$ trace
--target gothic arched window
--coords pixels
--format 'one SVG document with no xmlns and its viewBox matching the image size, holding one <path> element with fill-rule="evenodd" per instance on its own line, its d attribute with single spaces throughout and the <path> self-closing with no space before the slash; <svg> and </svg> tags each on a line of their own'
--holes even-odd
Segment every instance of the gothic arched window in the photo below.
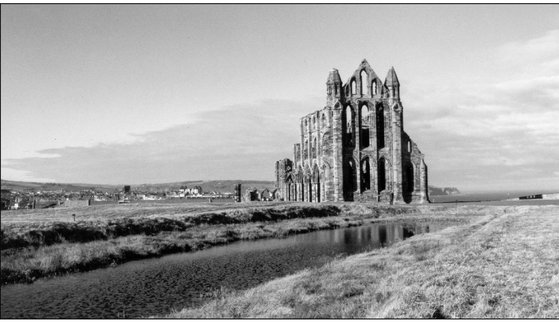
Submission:
<svg viewBox="0 0 559 322">
<path fill-rule="evenodd" d="M 360 74 L 361 92 L 362 95 L 366 95 L 367 93 L 367 88 L 368 80 L 367 82 L 368 76 L 365 70 L 362 70 Z"/>
</svg>

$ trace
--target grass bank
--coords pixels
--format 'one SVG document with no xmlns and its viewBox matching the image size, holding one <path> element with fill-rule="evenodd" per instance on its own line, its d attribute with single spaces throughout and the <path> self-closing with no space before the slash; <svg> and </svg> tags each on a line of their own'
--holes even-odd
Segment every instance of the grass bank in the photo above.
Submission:
<svg viewBox="0 0 559 322">
<path fill-rule="evenodd" d="M 172 253 L 198 250 L 239 240 L 251 240 L 265 238 L 275 238 L 318 230 L 360 225 L 375 219 L 415 218 L 419 220 L 436 215 L 452 220 L 471 215 L 464 211 L 449 217 L 447 207 L 378 207 L 371 205 L 350 203 L 344 204 L 278 204 L 234 205 L 231 209 L 221 205 L 209 212 L 207 207 L 191 206 L 187 208 L 181 205 L 165 206 L 159 212 L 151 205 L 138 209 L 140 216 L 126 208 L 115 206 L 99 208 L 101 213 L 110 213 L 109 218 L 103 218 L 87 209 L 91 213 L 80 216 L 85 219 L 76 222 L 66 221 L 69 209 L 60 214 L 60 222 L 51 212 L 45 215 L 47 219 L 43 220 L 40 212 L 20 213 L 2 215 L 1 261 L 1 284 L 35 281 L 38 278 L 88 270 L 115 265 L 133 260 L 160 256 Z M 121 217 L 114 215 L 120 209 L 124 209 Z"/>
<path fill-rule="evenodd" d="M 475 209 L 478 215 L 467 224 L 451 227 L 438 232 L 416 236 L 390 247 L 334 261 L 320 268 L 305 270 L 297 274 L 278 279 L 243 292 L 225 291 L 203 306 L 169 314 L 165 318 L 406 318 L 557 318 L 559 312 L 559 206 L 521 206 L 517 207 L 488 207 Z"/>
</svg>

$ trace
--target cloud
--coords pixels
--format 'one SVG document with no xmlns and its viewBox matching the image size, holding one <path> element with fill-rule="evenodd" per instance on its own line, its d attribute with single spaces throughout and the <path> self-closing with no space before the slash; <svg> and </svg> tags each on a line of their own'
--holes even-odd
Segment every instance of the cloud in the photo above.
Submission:
<svg viewBox="0 0 559 322">
<path fill-rule="evenodd" d="M 405 105 L 406 129 L 412 138 L 416 138 L 421 149 L 426 155 L 430 170 L 430 182 L 442 185 L 455 185 L 468 189 L 480 189 L 490 187 L 494 189 L 521 188 L 540 189 L 559 189 L 558 183 L 550 179 L 558 169 L 559 151 L 559 127 L 556 122 L 559 118 L 559 61 L 559 30 L 553 30 L 540 37 L 522 42 L 509 43 L 495 49 L 492 65 L 499 70 L 510 70 L 499 77 L 495 75 L 477 75 L 477 79 L 460 79 L 451 86 L 438 86 L 436 91 L 425 93 L 411 89 L 409 104 Z M 482 83 L 479 79 L 487 79 Z"/>
<path fill-rule="evenodd" d="M 32 175 L 36 177 L 55 177 L 61 182 L 124 183 L 165 182 L 192 179 L 265 179 L 272 180 L 274 176 L 274 162 L 279 159 L 291 156 L 293 144 L 297 142 L 299 117 L 314 108 L 310 103 L 282 100 L 269 100 L 252 104 L 227 106 L 222 109 L 199 113 L 190 123 L 161 130 L 134 135 L 137 139 L 131 143 L 99 144 L 92 147 L 70 147 L 41 150 L 40 154 L 57 155 L 59 157 L 46 159 L 41 157 L 3 160 L 2 168 L 22 171 L 31 169 Z"/>
<path fill-rule="evenodd" d="M 556 66 L 559 49 L 559 29 L 547 31 L 544 35 L 524 41 L 509 42 L 499 47 L 495 52 L 495 54 L 504 64 L 517 66 L 518 62 L 524 65 L 528 68 L 533 68 L 536 66 L 545 66 L 552 62 Z"/>
<path fill-rule="evenodd" d="M 559 153 L 559 75 L 559 30 L 553 30 L 533 39 L 508 43 L 498 47 L 486 59 L 486 63 L 495 69 L 479 71 L 474 78 L 466 75 L 458 75 L 450 82 L 443 84 L 435 77 L 431 85 L 426 79 L 421 87 L 405 87 L 404 99 L 405 131 L 415 140 L 424 154 L 429 167 L 431 184 L 442 186 L 456 186 L 463 190 L 514 189 L 559 189 L 557 181 Z M 49 159 L 38 157 L 3 160 L 2 170 L 28 171 L 29 176 L 37 178 L 55 178 L 61 182 L 121 183 L 165 182 L 192 179 L 273 179 L 275 160 L 292 156 L 292 145 L 298 141 L 300 117 L 322 107 L 323 100 L 319 98 L 307 101 L 271 100 L 243 105 L 231 105 L 218 110 L 199 113 L 188 123 L 161 130 L 135 135 L 135 142 L 102 144 L 91 147 L 71 147 L 43 150 L 39 153 L 51 155 Z"/>
</svg>

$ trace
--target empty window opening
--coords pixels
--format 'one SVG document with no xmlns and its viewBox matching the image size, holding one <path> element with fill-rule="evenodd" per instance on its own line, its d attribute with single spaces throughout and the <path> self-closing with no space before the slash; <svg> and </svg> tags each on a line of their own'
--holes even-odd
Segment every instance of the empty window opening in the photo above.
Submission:
<svg viewBox="0 0 559 322">
<path fill-rule="evenodd" d="M 355 79 L 352 79 L 351 84 L 351 93 L 352 95 L 356 94 L 356 83 Z"/>
<path fill-rule="evenodd" d="M 369 160 L 370 159 L 366 158 L 362 161 L 361 166 L 361 192 L 365 191 L 370 190 L 370 167 Z"/>
<path fill-rule="evenodd" d="M 409 163 L 406 165 L 405 172 L 406 184 L 403 186 L 405 186 L 405 190 L 403 191 L 410 193 L 414 191 L 414 172 L 413 165 Z"/>
<path fill-rule="evenodd" d="M 411 143 L 409 140 L 407 146 L 407 151 L 408 153 L 411 152 Z"/>
<path fill-rule="evenodd" d="M 356 177 L 356 171 L 355 173 L 356 168 L 353 160 L 349 160 L 344 164 L 343 175 L 343 192 L 345 201 L 353 201 L 353 193 L 357 190 Z"/>
<path fill-rule="evenodd" d="M 353 128 L 352 124 L 353 122 L 353 117 L 351 108 L 349 106 L 347 107 L 346 108 L 346 133 L 348 133 L 348 134 L 353 132 Z"/>
<path fill-rule="evenodd" d="M 368 76 L 365 70 L 362 70 L 360 74 L 361 92 L 362 95 L 364 95 L 368 94 L 367 83 L 368 85 Z"/>
<path fill-rule="evenodd" d="M 351 107 L 350 105 L 346 106 L 345 111 L 342 116 L 343 116 L 343 127 L 344 125 L 343 134 L 344 138 L 343 139 L 347 147 L 348 146 L 353 147 L 354 145 L 354 128 L 353 111 Z"/>
<path fill-rule="evenodd" d="M 361 148 L 366 148 L 370 146 L 369 121 L 369 110 L 366 104 L 361 107 L 361 127 L 360 136 Z"/>
<path fill-rule="evenodd" d="M 405 168 L 404 173 L 404 183 L 403 187 L 404 193 L 404 201 L 408 203 L 412 201 L 412 194 L 414 190 L 414 169 L 412 164 L 408 163 Z"/>
<path fill-rule="evenodd" d="M 385 147 L 385 132 L 384 111 L 382 106 L 377 107 L 376 120 L 376 126 L 377 134 L 376 132 L 377 140 L 377 149 L 379 150 Z"/>
<path fill-rule="evenodd" d="M 377 172 L 378 192 L 384 191 L 386 188 L 386 163 L 384 158 L 380 158 L 378 163 L 377 170 Z"/>
<path fill-rule="evenodd" d="M 377 83 L 373 80 L 372 85 L 371 83 L 372 95 L 377 95 L 378 91 Z"/>
</svg>

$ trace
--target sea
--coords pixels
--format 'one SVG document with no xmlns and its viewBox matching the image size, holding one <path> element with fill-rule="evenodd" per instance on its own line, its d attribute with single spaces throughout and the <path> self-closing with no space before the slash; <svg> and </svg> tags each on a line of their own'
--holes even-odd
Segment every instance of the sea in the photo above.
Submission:
<svg viewBox="0 0 559 322">
<path fill-rule="evenodd" d="M 458 194 L 444 195 L 430 195 L 430 200 L 434 203 L 450 203 L 473 202 L 480 202 L 503 201 L 511 199 L 516 199 L 523 196 L 527 196 L 539 194 L 546 194 L 559 193 L 559 190 L 514 190 L 510 191 L 477 191 L 463 192 Z"/>
</svg>

